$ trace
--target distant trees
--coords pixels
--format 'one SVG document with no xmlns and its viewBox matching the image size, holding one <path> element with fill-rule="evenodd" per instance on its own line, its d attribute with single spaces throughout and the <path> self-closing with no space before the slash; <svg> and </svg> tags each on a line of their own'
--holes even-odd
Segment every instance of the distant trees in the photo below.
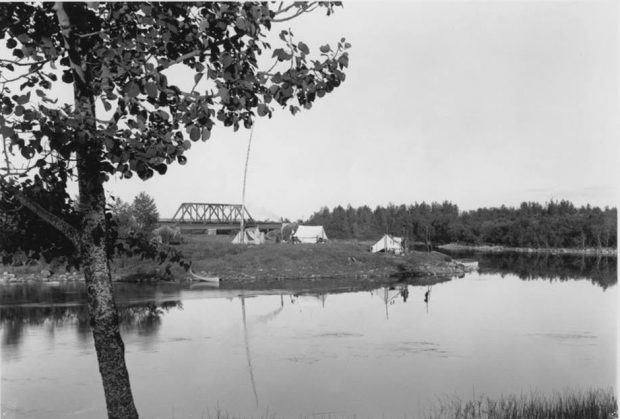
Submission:
<svg viewBox="0 0 620 419">
<path fill-rule="evenodd" d="M 135 218 L 137 228 L 145 232 L 151 232 L 157 225 L 159 218 L 159 214 L 154 199 L 145 192 L 140 192 L 134 199 L 132 206 L 132 211 Z"/>
<path fill-rule="evenodd" d="M 159 218 L 159 214 L 154 200 L 151 196 L 144 192 L 140 192 L 134 199 L 131 205 L 117 198 L 111 206 L 111 211 L 118 229 L 118 235 L 125 238 L 130 232 L 134 232 L 144 234 L 149 234 L 156 228 Z"/>
<path fill-rule="evenodd" d="M 390 204 L 386 207 L 379 206 L 372 211 L 367 205 L 356 209 L 349 206 L 346 210 L 340 206 L 331 211 L 326 207 L 309 217 L 308 223 L 324 225 L 330 237 L 344 239 L 374 239 L 386 233 L 404 237 L 409 242 L 424 243 L 429 250 L 434 242 L 438 244 L 453 242 L 469 244 L 487 244 L 517 247 L 596 248 L 617 246 L 617 209 L 593 207 L 589 205 L 578 208 L 568 201 L 550 201 L 543 205 L 533 202 L 524 202 L 517 208 L 502 207 L 482 208 L 473 211 L 459 212 L 457 205 L 449 202 L 427 204 L 423 202 L 407 206 Z"/>
</svg>

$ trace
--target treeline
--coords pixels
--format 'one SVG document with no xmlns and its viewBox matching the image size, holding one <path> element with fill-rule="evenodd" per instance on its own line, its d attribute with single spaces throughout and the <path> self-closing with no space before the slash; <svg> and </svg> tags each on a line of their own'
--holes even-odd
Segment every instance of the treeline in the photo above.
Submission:
<svg viewBox="0 0 620 419">
<path fill-rule="evenodd" d="M 376 239 L 386 233 L 407 238 L 410 243 L 423 242 L 429 245 L 452 243 L 500 245 L 514 247 L 545 248 L 590 248 L 617 247 L 617 209 L 586 206 L 576 207 L 567 200 L 544 203 L 523 202 L 518 208 L 504 206 L 460 212 L 457 205 L 448 202 L 428 204 L 424 202 L 411 205 L 398 205 L 379 206 L 373 210 L 366 205 L 358 208 L 337 206 L 332 211 L 325 207 L 315 213 L 307 220 L 307 224 L 316 224 L 325 226 L 328 237 L 339 239 Z"/>
</svg>

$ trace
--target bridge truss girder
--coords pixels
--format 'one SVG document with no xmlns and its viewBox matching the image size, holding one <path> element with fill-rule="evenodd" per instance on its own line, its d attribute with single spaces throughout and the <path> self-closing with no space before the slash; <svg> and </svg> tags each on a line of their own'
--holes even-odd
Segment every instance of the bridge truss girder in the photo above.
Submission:
<svg viewBox="0 0 620 419">
<path fill-rule="evenodd" d="M 241 222 L 242 210 L 243 212 L 245 221 L 250 223 L 254 221 L 246 208 L 239 204 L 226 204 L 204 203 L 182 203 L 173 216 L 172 221 L 183 223 L 222 224 L 233 224 Z"/>
</svg>

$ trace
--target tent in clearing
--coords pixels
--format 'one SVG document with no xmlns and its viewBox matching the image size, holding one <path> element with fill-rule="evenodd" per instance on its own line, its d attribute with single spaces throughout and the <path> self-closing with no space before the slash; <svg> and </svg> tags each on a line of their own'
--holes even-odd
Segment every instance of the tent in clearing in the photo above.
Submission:
<svg viewBox="0 0 620 419">
<path fill-rule="evenodd" d="M 328 239 L 323 226 L 308 226 L 300 225 L 293 236 L 293 240 L 296 240 L 302 243 L 318 243 L 327 241 Z"/>
<path fill-rule="evenodd" d="M 246 230 L 243 232 L 239 231 L 232 241 L 233 244 L 263 244 L 265 241 L 265 235 L 257 228 L 244 229 Z M 245 236 L 245 240 L 242 242 L 243 233 Z"/>
<path fill-rule="evenodd" d="M 371 249 L 372 253 L 383 252 L 390 252 L 398 255 L 403 253 L 403 247 L 402 238 L 386 234 L 374 244 Z"/>
</svg>

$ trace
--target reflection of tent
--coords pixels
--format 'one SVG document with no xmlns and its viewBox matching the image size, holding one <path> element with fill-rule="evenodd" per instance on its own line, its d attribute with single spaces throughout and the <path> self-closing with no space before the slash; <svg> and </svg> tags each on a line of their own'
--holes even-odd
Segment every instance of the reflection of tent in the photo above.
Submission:
<svg viewBox="0 0 620 419">
<path fill-rule="evenodd" d="M 373 245 L 371 250 L 373 253 L 382 252 L 391 252 L 397 254 L 403 254 L 403 249 L 402 238 L 396 237 L 386 234 L 378 241 Z"/>
<path fill-rule="evenodd" d="M 308 226 L 300 225 L 292 237 L 302 243 L 317 243 L 329 240 L 328 239 L 323 226 Z"/>
<path fill-rule="evenodd" d="M 240 231 L 235 237 L 232 242 L 234 244 L 263 244 L 265 241 L 265 235 L 257 228 L 252 229 L 246 229 L 243 233 Z M 245 239 L 242 243 L 242 234 L 246 234 L 245 235 Z"/>
</svg>

